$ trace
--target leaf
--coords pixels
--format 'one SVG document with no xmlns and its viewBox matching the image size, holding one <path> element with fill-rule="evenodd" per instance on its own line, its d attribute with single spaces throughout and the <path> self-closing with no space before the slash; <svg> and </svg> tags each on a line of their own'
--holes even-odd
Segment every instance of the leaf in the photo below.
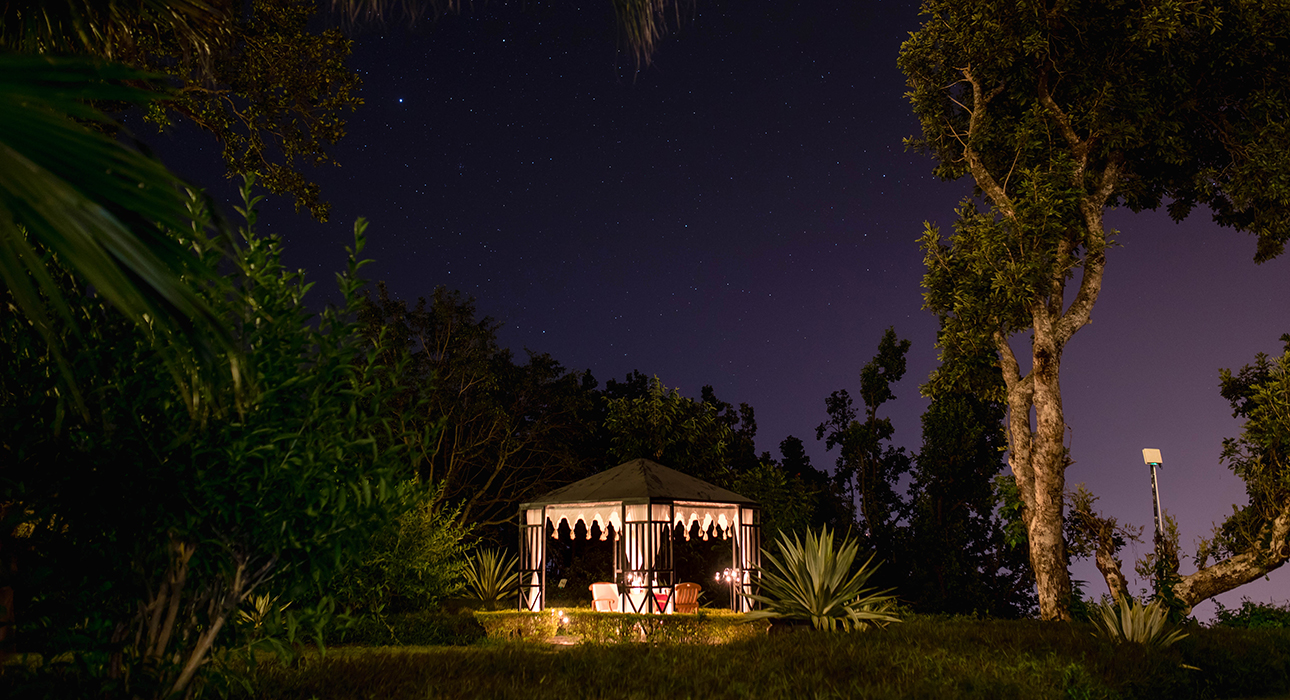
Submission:
<svg viewBox="0 0 1290 700">
<path fill-rule="evenodd" d="M 211 340 L 227 353 L 234 350 L 230 336 L 194 287 L 197 282 L 212 283 L 215 273 L 191 252 L 185 250 L 166 231 L 191 231 L 197 221 L 189 207 L 191 189 L 157 162 L 79 124 L 71 118 L 106 122 L 108 117 L 88 106 L 86 100 L 150 101 L 160 96 L 118 83 L 122 80 L 149 77 L 122 67 L 85 60 L 0 55 L 0 276 L 20 310 L 35 322 L 53 351 L 59 353 L 55 322 L 76 328 L 66 299 L 49 274 L 45 255 L 53 254 L 139 326 L 178 333 L 196 341 L 199 349 L 212 353 Z"/>
</svg>

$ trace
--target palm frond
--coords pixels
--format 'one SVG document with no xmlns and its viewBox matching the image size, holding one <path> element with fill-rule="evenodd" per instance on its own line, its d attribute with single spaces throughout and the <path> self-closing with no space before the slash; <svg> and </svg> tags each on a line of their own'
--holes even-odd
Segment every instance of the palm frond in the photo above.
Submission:
<svg viewBox="0 0 1290 700">
<path fill-rule="evenodd" d="M 693 5 L 687 0 L 611 0 L 622 39 L 638 65 L 649 65 L 659 42 L 666 34 L 670 25 L 680 23 L 682 9 Z M 444 13 L 459 11 L 460 0 L 332 0 L 332 8 L 352 21 L 384 21 L 388 16 L 401 15 L 412 21 L 426 14 L 436 17 Z"/>
<path fill-rule="evenodd" d="M 372 22 L 381 23 L 394 16 L 398 16 L 412 23 L 424 15 L 429 15 L 436 18 L 445 13 L 456 12 L 460 9 L 460 0 L 331 0 L 332 9 L 351 22 Z"/>
<path fill-rule="evenodd" d="M 671 13 L 673 22 L 680 24 L 682 7 L 691 4 L 682 0 L 612 0 L 620 32 L 637 65 L 649 65 L 658 44 L 666 34 L 669 26 L 668 17 Z"/>
<path fill-rule="evenodd" d="M 49 275 L 46 256 L 54 255 L 138 325 L 177 332 L 197 340 L 198 347 L 209 351 L 208 338 L 232 351 L 231 339 L 193 286 L 196 280 L 212 281 L 216 275 L 167 233 L 193 230 L 189 187 L 158 162 L 80 124 L 75 119 L 104 121 L 108 118 L 88 105 L 86 100 L 149 101 L 158 95 L 123 84 L 122 80 L 149 77 L 128 68 L 79 59 L 0 55 L 0 276 L 17 308 L 35 323 L 57 354 L 52 315 L 64 323 L 73 323 L 62 292 Z"/>
<path fill-rule="evenodd" d="M 229 32 L 235 4 L 227 0 L 146 0 L 131 2 L 115 0 L 67 0 L 60 2 L 45 0 L 10 0 L 0 7 L 0 48 L 31 54 L 88 54 L 112 60 L 127 60 L 135 52 L 138 39 L 145 33 L 172 35 L 189 56 L 202 60 L 209 56 L 218 40 Z"/>
</svg>

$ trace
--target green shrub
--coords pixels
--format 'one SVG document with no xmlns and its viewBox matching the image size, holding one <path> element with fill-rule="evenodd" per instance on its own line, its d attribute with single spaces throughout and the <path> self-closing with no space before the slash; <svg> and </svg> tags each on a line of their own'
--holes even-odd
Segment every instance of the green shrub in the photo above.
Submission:
<svg viewBox="0 0 1290 700">
<path fill-rule="evenodd" d="M 878 566 L 870 567 L 872 556 L 852 574 L 851 570 L 858 553 L 858 544 L 848 536 L 835 551 L 833 533 L 825 526 L 818 535 L 808 531 L 805 544 L 795 534 L 791 542 L 782 534 L 777 542 L 779 558 L 763 549 L 763 557 L 771 566 L 762 570 L 761 593 L 748 596 L 765 607 L 746 614 L 746 620 L 780 619 L 809 621 L 818 630 L 852 630 L 901 620 L 891 613 L 894 599 L 888 592 L 866 588 L 866 583 Z"/>
<path fill-rule="evenodd" d="M 1229 609 L 1216 602 L 1215 621 L 1213 626 L 1248 629 L 1273 628 L 1290 628 L 1290 604 L 1278 605 L 1274 603 L 1256 603 L 1244 597 L 1237 609 Z"/>
<path fill-rule="evenodd" d="M 519 640 L 532 641 L 546 641 L 556 636 L 559 628 L 558 611 L 547 610 L 539 612 L 522 611 L 476 612 L 473 616 L 482 626 L 488 639 L 515 641 Z"/>
<path fill-rule="evenodd" d="M 744 624 L 743 615 L 729 612 L 715 613 L 703 611 L 693 614 L 652 615 L 648 614 L 599 612 L 587 609 L 563 610 L 559 614 L 561 628 L 566 635 L 580 637 L 582 642 L 600 644 L 640 641 L 658 644 L 721 644 L 764 635 L 768 626 L 764 621 L 758 624 Z"/>
<path fill-rule="evenodd" d="M 367 548 L 352 558 L 332 581 L 331 590 L 345 608 L 365 613 L 407 612 L 432 608 L 441 600 L 459 591 L 466 566 L 464 539 L 471 529 L 456 522 L 459 510 L 437 506 L 444 485 L 428 486 L 413 481 L 400 484 L 400 494 L 410 506 L 408 510 L 372 537 Z"/>
</svg>

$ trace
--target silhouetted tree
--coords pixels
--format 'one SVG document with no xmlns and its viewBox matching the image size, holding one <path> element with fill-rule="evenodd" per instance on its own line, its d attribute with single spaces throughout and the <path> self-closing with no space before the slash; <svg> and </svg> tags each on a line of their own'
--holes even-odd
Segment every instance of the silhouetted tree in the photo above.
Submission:
<svg viewBox="0 0 1290 700">
<path fill-rule="evenodd" d="M 1028 615 L 1035 605 L 1033 580 L 1024 544 L 1008 545 L 996 510 L 997 502 L 992 480 L 1004 470 L 1003 408 L 999 403 L 986 401 L 966 390 L 936 394 L 922 417 L 923 444 L 914 461 L 904 554 L 899 561 L 908 573 L 901 595 L 918 611 L 963 614 L 974 613 L 1013 618 Z"/>
<path fill-rule="evenodd" d="M 817 530 L 823 526 L 828 526 L 832 531 L 845 532 L 853 527 L 853 509 L 847 506 L 844 496 L 838 488 L 835 480 L 826 472 L 814 467 L 805 451 L 802 440 L 794 436 L 790 435 L 780 442 L 781 466 L 787 475 L 798 478 L 811 495 L 811 528 Z"/>
<path fill-rule="evenodd" d="M 411 352 L 411 361 L 396 379 L 406 406 L 416 408 L 416 430 L 438 429 L 432 442 L 424 444 L 415 474 L 422 482 L 443 485 L 440 501 L 461 505 L 459 521 L 482 528 L 512 524 L 519 502 L 590 474 L 595 455 L 586 446 L 592 441 L 599 416 L 593 391 L 595 380 L 589 375 L 566 371 L 550 354 L 529 352 L 526 363 L 516 364 L 510 351 L 499 346 L 496 335 L 498 323 L 488 316 L 477 318 L 473 299 L 439 286 L 429 301 L 420 298 L 414 307 L 390 297 L 385 285 L 379 285 L 375 299 L 368 299 L 362 318 L 368 338 L 393 352 Z"/>
<path fill-rule="evenodd" d="M 706 385 L 701 388 L 700 399 L 702 403 L 712 406 L 716 411 L 718 420 L 726 425 L 730 432 L 730 444 L 727 450 L 728 465 L 735 474 L 740 474 L 757 468 L 760 462 L 757 456 L 754 441 L 757 429 L 754 408 L 746 403 L 741 403 L 736 407 L 717 398 L 712 385 Z"/>
<path fill-rule="evenodd" d="M 829 419 L 816 428 L 816 439 L 824 439 L 828 450 L 839 448 L 834 475 L 851 508 L 859 507 L 858 524 L 866 544 L 877 552 L 879 558 L 890 560 L 894 551 L 898 527 L 897 518 L 903 503 L 896 491 L 897 482 L 910 468 L 910 457 L 903 449 L 889 444 L 895 431 L 889 418 L 878 418 L 878 410 L 885 403 L 895 398 L 890 386 L 902 378 L 906 370 L 905 356 L 910 346 L 909 340 L 898 340 L 894 330 L 889 327 L 880 341 L 877 354 L 861 369 L 861 395 L 865 409 L 863 422 L 859 421 L 851 398 L 846 390 L 835 391 L 825 400 Z"/>
</svg>

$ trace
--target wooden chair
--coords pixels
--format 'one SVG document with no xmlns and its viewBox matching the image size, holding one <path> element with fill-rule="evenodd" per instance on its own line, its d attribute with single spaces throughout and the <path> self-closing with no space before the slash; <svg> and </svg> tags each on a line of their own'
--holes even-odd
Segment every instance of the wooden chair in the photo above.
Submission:
<svg viewBox="0 0 1290 700">
<path fill-rule="evenodd" d="M 618 611 L 619 599 L 618 587 L 615 583 L 603 582 L 590 584 L 589 588 L 593 596 L 593 609 L 597 611 L 612 612 Z"/>
<path fill-rule="evenodd" d="M 684 582 L 676 585 L 675 592 L 674 610 L 678 613 L 695 613 L 698 609 L 698 598 L 701 591 L 700 585 L 696 583 Z"/>
</svg>

